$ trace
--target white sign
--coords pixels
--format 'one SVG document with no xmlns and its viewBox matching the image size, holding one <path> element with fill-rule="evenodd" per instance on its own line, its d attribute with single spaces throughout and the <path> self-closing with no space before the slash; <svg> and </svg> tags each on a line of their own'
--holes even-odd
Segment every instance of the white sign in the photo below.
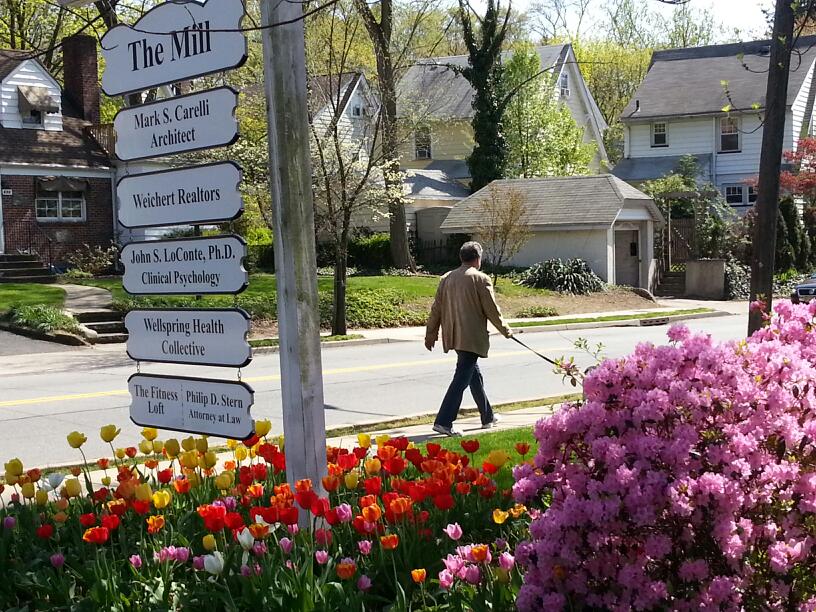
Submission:
<svg viewBox="0 0 816 612">
<path fill-rule="evenodd" d="M 136 242 L 131 243 L 123 247 L 120 258 L 126 269 L 122 278 L 123 288 L 129 293 L 136 295 L 155 294 L 175 295 L 182 294 L 197 294 L 240 293 L 248 286 L 248 274 L 241 264 L 246 255 L 246 244 L 240 236 L 227 236 Z"/>
<path fill-rule="evenodd" d="M 243 212 L 243 201 L 238 187 L 241 180 L 241 168 L 233 162 L 221 162 L 180 169 L 173 169 L 124 177 L 117 183 L 118 211 L 119 222 L 125 227 L 133 228 L 228 221 L 238 218 Z"/>
<path fill-rule="evenodd" d="M 254 432 L 254 422 L 250 415 L 250 409 L 254 401 L 254 390 L 245 383 L 196 378 L 141 374 L 134 374 L 127 380 L 131 397 L 130 418 L 137 425 L 241 440 L 249 437 Z"/>
<path fill-rule="evenodd" d="M 250 363 L 252 356 L 251 348 L 247 340 L 250 328 L 250 320 L 247 313 L 239 309 L 212 310 L 202 309 L 137 309 L 129 312 L 124 319 L 128 332 L 127 352 L 131 360 L 231 367 L 243 367 Z"/>
<path fill-rule="evenodd" d="M 108 31 L 100 40 L 105 64 L 101 89 L 110 97 L 145 90 L 155 86 L 179 82 L 207 74 L 237 67 L 243 64 L 247 57 L 247 46 L 244 34 L 238 30 L 245 10 L 241 0 L 208 0 L 203 3 L 192 1 L 174 1 L 161 4 L 149 11 L 132 26 L 118 25 Z"/>
<path fill-rule="evenodd" d="M 168 99 L 138 106 L 122 108 L 113 119 L 116 136 L 115 153 L 120 160 L 137 160 L 228 145 L 238 139 L 238 123 L 234 113 L 238 100 L 238 93 L 230 87 L 222 87 L 202 92 Z"/>
<path fill-rule="evenodd" d="M 2 189 L 2 196 L 9 196 L 13 195 L 13 190 L 11 189 Z"/>
</svg>

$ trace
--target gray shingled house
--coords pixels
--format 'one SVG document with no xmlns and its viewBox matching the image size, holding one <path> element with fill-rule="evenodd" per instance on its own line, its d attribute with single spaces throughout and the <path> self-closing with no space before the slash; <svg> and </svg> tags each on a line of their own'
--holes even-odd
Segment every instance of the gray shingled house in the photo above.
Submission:
<svg viewBox="0 0 816 612">
<path fill-rule="evenodd" d="M 583 258 L 605 282 L 649 289 L 655 289 L 656 262 L 654 258 L 654 229 L 665 222 L 653 200 L 642 192 L 612 175 L 605 175 L 525 179 L 498 180 L 456 204 L 441 226 L 442 232 L 449 234 L 469 234 L 479 241 L 478 229 L 491 188 L 507 191 L 514 190 L 522 195 L 526 208 L 525 221 L 534 235 L 508 265 L 524 267 L 552 258 Z"/>
</svg>

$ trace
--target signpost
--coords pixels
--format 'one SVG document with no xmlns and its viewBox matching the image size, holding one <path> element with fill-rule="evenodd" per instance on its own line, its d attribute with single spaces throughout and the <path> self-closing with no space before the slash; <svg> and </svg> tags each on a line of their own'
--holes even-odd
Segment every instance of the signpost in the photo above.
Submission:
<svg viewBox="0 0 816 612">
<path fill-rule="evenodd" d="M 244 367 L 252 361 L 252 351 L 247 339 L 250 329 L 250 319 L 245 311 L 238 309 L 138 309 L 128 312 L 124 321 L 129 333 L 127 348 L 128 357 L 137 361 L 145 361 L 231 367 Z"/>
<path fill-rule="evenodd" d="M 102 90 L 108 97 L 142 91 L 160 85 L 169 84 L 241 66 L 247 59 L 247 44 L 240 27 L 245 8 L 241 0 L 207 0 L 203 2 L 174 0 L 159 5 L 149 11 L 132 26 L 118 25 L 108 31 L 100 40 L 106 68 L 102 79 Z"/>
<path fill-rule="evenodd" d="M 233 162 L 219 162 L 186 168 L 166 170 L 124 177 L 117 183 L 118 211 L 119 222 L 126 228 L 135 228 L 182 224 L 224 222 L 238 218 L 243 213 L 243 201 L 238 188 L 241 180 L 241 168 Z"/>
<path fill-rule="evenodd" d="M 141 374 L 134 374 L 127 381 L 132 400 L 130 412 L 131 419 L 136 425 L 238 439 L 245 439 L 252 435 L 255 424 L 250 416 L 250 408 L 254 401 L 254 390 L 246 383 L 197 378 Z"/>
<path fill-rule="evenodd" d="M 221 87 L 201 92 L 122 109 L 114 117 L 114 126 L 117 136 L 115 151 L 118 158 L 125 161 L 145 159 L 230 145 L 238 139 L 238 122 L 234 115 L 238 100 L 238 93 L 230 87 Z"/>
<path fill-rule="evenodd" d="M 123 247 L 120 258 L 126 269 L 122 279 L 123 288 L 129 293 L 136 295 L 160 294 L 165 295 L 196 294 L 238 294 L 248 287 L 248 274 L 241 263 L 246 256 L 246 244 L 240 236 L 226 236 L 134 242 Z"/>
</svg>

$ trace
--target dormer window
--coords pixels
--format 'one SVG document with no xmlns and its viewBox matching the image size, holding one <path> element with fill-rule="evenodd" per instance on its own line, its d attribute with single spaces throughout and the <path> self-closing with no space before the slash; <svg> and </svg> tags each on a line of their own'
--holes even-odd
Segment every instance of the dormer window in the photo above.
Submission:
<svg viewBox="0 0 816 612">
<path fill-rule="evenodd" d="M 18 86 L 18 106 L 22 123 L 24 127 L 35 128 L 43 126 L 44 116 L 47 113 L 59 113 L 59 103 L 51 97 L 47 88 L 34 86 Z"/>
<path fill-rule="evenodd" d="M 560 93 L 561 97 L 570 97 L 569 76 L 565 69 L 561 74 L 559 79 Z"/>
<path fill-rule="evenodd" d="M 352 112 L 353 116 L 358 117 L 362 116 L 362 110 L 361 106 L 357 105 L 355 105 L 352 110 Z"/>
</svg>

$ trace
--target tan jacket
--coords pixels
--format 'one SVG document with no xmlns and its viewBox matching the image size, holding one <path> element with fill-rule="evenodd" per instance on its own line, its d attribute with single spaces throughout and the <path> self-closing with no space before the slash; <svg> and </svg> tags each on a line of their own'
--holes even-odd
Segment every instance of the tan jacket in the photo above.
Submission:
<svg viewBox="0 0 816 612">
<path fill-rule="evenodd" d="M 436 341 L 441 326 L 444 352 L 455 350 L 472 352 L 487 358 L 489 347 L 487 324 L 488 319 L 504 336 L 509 337 L 512 333 L 502 316 L 501 311 L 496 302 L 491 280 L 488 276 L 471 266 L 463 265 L 457 269 L 449 272 L 443 276 L 438 288 L 427 325 L 426 341 Z"/>
</svg>

